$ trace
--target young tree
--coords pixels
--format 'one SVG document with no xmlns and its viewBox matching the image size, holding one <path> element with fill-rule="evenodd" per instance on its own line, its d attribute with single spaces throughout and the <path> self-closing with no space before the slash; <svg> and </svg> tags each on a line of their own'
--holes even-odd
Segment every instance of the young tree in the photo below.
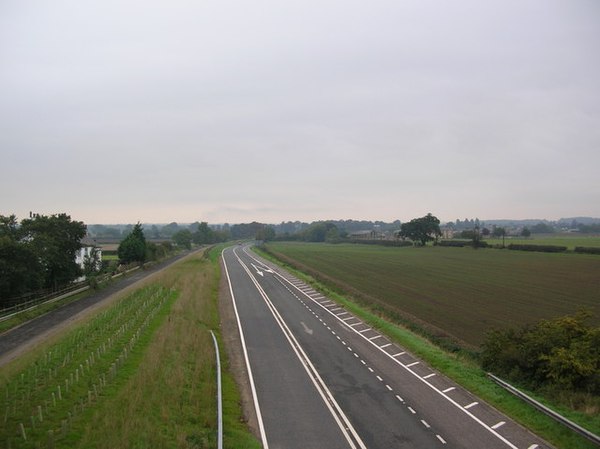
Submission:
<svg viewBox="0 0 600 449">
<path fill-rule="evenodd" d="M 147 249 L 146 244 L 146 240 L 143 232 L 142 225 L 138 222 L 133 228 L 130 234 L 128 234 L 120 244 L 117 251 L 120 261 L 124 263 L 138 262 L 143 263 L 146 259 L 146 253 Z"/>
</svg>

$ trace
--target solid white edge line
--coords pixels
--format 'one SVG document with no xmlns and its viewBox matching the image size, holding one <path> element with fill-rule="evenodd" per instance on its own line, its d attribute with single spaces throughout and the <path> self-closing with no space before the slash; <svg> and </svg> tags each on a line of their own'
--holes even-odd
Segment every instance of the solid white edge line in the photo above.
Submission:
<svg viewBox="0 0 600 449">
<path fill-rule="evenodd" d="M 356 448 L 353 441 L 348 437 L 347 430 L 352 434 L 357 444 L 363 449 L 367 449 L 364 443 L 335 399 L 327 386 L 293 334 L 265 292 L 256 278 L 237 254 L 234 248 L 234 254 L 256 287 L 276 321 L 305 370 L 328 409 L 352 448 Z M 336 408 L 337 414 L 334 413 L 332 407 Z M 244 251 L 249 257 L 254 258 Z M 344 420 L 343 424 L 339 419 Z"/>
<path fill-rule="evenodd" d="M 501 435 L 473 414 L 467 410 L 457 402 L 426 380 L 424 380 L 415 372 L 401 363 L 389 354 L 382 350 L 379 351 L 388 357 L 433 390 L 476 422 L 512 449 L 518 449 L 518 447 Z M 351 327 L 347 326 L 350 330 L 354 332 L 359 336 L 371 343 L 375 348 L 380 349 L 377 345 Z M 337 318 L 335 314 L 331 313 L 327 308 L 321 306 L 323 310 L 330 313 L 335 318 Z M 274 273 L 278 276 L 287 281 L 287 279 L 278 273 Z M 250 255 L 249 256 L 257 261 L 259 260 Z M 318 302 L 314 301 L 317 305 L 321 305 Z M 343 325 L 345 323 L 338 319 Z"/>
<path fill-rule="evenodd" d="M 251 388 L 259 429 L 259 431 L 264 449 L 268 449 L 268 443 L 265 431 L 255 386 L 249 359 L 243 331 L 236 304 L 235 297 L 225 258 L 224 253 L 227 248 L 224 248 L 221 254 L 228 282 L 233 305 L 239 332 L 247 370 Z"/>
</svg>

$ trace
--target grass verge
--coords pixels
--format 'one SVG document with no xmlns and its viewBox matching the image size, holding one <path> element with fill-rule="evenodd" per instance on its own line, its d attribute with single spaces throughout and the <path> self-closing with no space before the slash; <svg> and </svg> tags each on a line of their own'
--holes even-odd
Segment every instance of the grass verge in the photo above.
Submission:
<svg viewBox="0 0 600 449">
<path fill-rule="evenodd" d="M 54 345 L 41 348 L 1 370 L 6 397 L 13 398 L 12 402 L 0 404 L 12 415 L 5 419 L 0 443 L 6 447 L 103 448 L 216 448 L 216 362 L 210 329 L 217 331 L 219 323 L 217 303 L 219 279 L 219 267 L 201 254 L 197 254 L 173 265 L 160 274 L 145 288 L 129 295 L 83 325 L 75 328 Z M 242 422 L 238 392 L 230 374 L 226 372 L 227 364 L 225 353 L 221 350 L 223 364 L 225 446 L 251 449 L 261 447 Z M 147 326 L 140 332 L 137 324 L 148 316 L 142 309 L 148 302 L 153 307 L 155 294 L 162 298 Z M 114 370 L 115 356 L 121 357 L 125 350 L 128 354 Z M 37 404 L 41 404 L 43 418 L 37 417 Z M 21 422 L 26 429 L 27 441 L 20 432 Z M 93 362 L 88 362 L 91 354 L 97 354 Z M 58 384 L 63 387 L 59 399 Z M 128 344 L 135 335 L 135 345 Z M 67 396 L 65 378 L 70 388 Z"/>
<path fill-rule="evenodd" d="M 464 352 L 447 352 L 436 346 L 424 338 L 395 323 L 390 322 L 380 310 L 375 311 L 359 305 L 349 297 L 340 292 L 336 286 L 331 287 L 298 270 L 287 262 L 279 260 L 273 255 L 255 247 L 254 250 L 262 256 L 283 267 L 328 297 L 334 300 L 367 323 L 380 331 L 437 370 L 529 429 L 560 449 L 592 449 L 598 447 L 585 438 L 558 424 L 553 420 L 507 392 L 487 378 L 486 374 L 469 354 Z M 599 419 L 549 404 L 547 400 L 541 398 L 530 392 L 526 393 L 556 410 L 564 416 L 593 432 L 598 434 L 600 430 Z"/>
</svg>

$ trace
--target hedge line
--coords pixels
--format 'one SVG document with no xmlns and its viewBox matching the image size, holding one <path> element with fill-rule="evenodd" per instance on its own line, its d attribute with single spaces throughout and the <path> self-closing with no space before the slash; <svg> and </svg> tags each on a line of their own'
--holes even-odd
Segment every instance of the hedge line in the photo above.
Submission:
<svg viewBox="0 0 600 449">
<path fill-rule="evenodd" d="M 575 252 L 578 253 L 595 254 L 599 254 L 600 256 L 600 247 L 575 247 Z"/>
<path fill-rule="evenodd" d="M 544 252 L 563 252 L 567 250 L 567 246 L 547 245 L 520 244 L 509 244 L 507 248 L 510 250 L 533 251 Z"/>
<path fill-rule="evenodd" d="M 475 246 L 474 242 L 471 240 L 442 240 L 433 244 L 439 246 L 452 247 L 470 247 Z M 490 246 L 487 242 L 483 241 L 478 241 L 476 246 L 482 248 L 486 248 Z"/>
<path fill-rule="evenodd" d="M 413 242 L 409 241 L 397 240 L 377 240 L 350 239 L 346 240 L 340 240 L 339 243 L 350 243 L 365 244 L 386 246 L 403 247 L 413 246 Z"/>
</svg>

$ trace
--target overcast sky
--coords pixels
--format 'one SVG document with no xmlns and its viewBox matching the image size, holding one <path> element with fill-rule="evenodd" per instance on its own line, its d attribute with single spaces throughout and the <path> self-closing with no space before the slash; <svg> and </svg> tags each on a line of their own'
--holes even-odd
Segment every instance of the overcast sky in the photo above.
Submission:
<svg viewBox="0 0 600 449">
<path fill-rule="evenodd" d="M 0 0 L 0 214 L 25 218 L 31 211 L 48 214 L 63 212 L 87 223 L 170 222 L 206 221 L 210 223 L 334 219 L 407 220 L 431 212 L 444 221 L 459 218 L 557 218 L 571 216 L 600 216 L 600 2 L 596 0 L 390 1 L 321 0 L 317 1 L 163 0 Z"/>
</svg>

